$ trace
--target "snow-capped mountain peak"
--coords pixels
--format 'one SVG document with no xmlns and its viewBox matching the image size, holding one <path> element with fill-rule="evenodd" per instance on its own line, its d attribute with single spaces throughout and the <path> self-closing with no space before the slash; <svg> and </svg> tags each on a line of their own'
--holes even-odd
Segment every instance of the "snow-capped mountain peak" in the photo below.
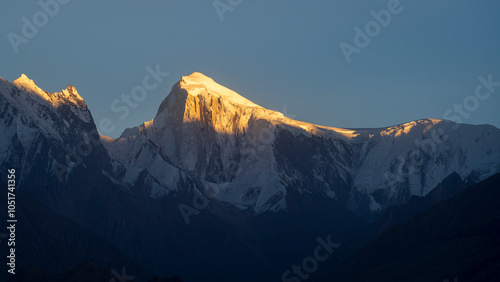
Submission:
<svg viewBox="0 0 500 282">
<path fill-rule="evenodd" d="M 49 94 L 38 87 L 33 80 L 30 79 L 27 75 L 23 74 L 18 78 L 11 83 L 16 86 L 16 87 L 29 93 L 34 94 L 47 101 L 50 103 L 51 98 Z"/>
<path fill-rule="evenodd" d="M 413 195 L 424 196 L 445 177 L 455 171 L 464 179 L 478 181 L 500 170 L 500 129 L 489 126 L 458 125 L 450 121 L 428 119 L 413 121 L 385 128 L 363 129 L 348 129 L 316 125 L 291 119 L 278 112 L 261 107 L 203 74 L 196 72 L 181 78 L 161 104 L 155 118 L 137 127 L 128 129 L 117 139 L 100 138 L 113 160 L 113 166 L 118 180 L 128 185 L 140 187 L 152 197 L 161 197 L 193 187 L 218 200 L 243 209 L 249 208 L 257 213 L 287 209 L 287 195 L 322 196 L 343 203 L 354 211 L 364 214 L 369 210 L 378 211 L 391 205 L 404 203 Z M 72 85 L 57 93 L 44 92 L 26 74 L 13 82 L 0 79 L 0 102 L 16 119 L 12 121 L 6 119 L 4 144 L 9 144 L 16 133 L 23 147 L 28 148 L 36 136 L 27 134 L 36 125 L 45 136 L 51 136 L 64 142 L 94 128 L 91 116 L 82 98 Z M 194 186 L 184 186 L 191 180 Z"/>
<path fill-rule="evenodd" d="M 226 99 L 236 104 L 248 107 L 260 107 L 260 106 L 252 102 L 235 92 L 215 82 L 212 78 L 208 77 L 201 73 L 197 72 L 193 72 L 190 76 L 182 76 L 179 84 L 181 88 L 186 90 L 189 94 L 194 96 L 206 94 L 210 94 L 223 99 Z"/>
<path fill-rule="evenodd" d="M 51 93 L 43 90 L 37 86 L 35 82 L 23 73 L 20 77 L 12 82 L 17 88 L 31 94 L 34 94 L 39 97 L 46 101 L 54 107 L 58 107 L 63 104 L 72 104 L 78 107 L 83 108 L 87 108 L 83 98 L 79 94 L 75 87 L 69 84 L 66 89 L 61 90 L 61 92 L 57 92 Z"/>
<path fill-rule="evenodd" d="M 32 80 L 25 74 L 21 74 L 21 76 L 12 82 L 19 85 L 26 85 L 32 87 L 37 87 L 33 80 Z"/>
<path fill-rule="evenodd" d="M 464 179 L 474 177 L 482 179 L 500 170 L 498 161 L 500 130 L 485 126 L 462 126 L 455 130 L 455 123 L 436 119 L 423 119 L 383 128 L 363 129 L 351 129 L 322 126 L 287 118 L 283 114 L 259 106 L 202 74 L 195 72 L 188 76 L 183 76 L 162 103 L 154 119 L 138 127 L 129 129 L 122 134 L 121 138 L 105 144 L 111 154 L 128 167 L 127 177 L 135 184 L 138 178 L 132 172 L 147 169 L 159 188 L 151 191 L 170 191 L 178 189 L 175 184 L 182 171 L 198 175 L 200 183 L 208 194 L 220 200 L 241 208 L 251 207 L 255 212 L 285 209 L 287 191 L 294 191 L 306 195 L 321 194 L 348 204 L 354 210 L 364 213 L 363 209 L 375 211 L 391 205 L 404 203 L 413 195 L 424 196 L 445 177 L 455 170 Z M 158 195 L 169 194 L 153 192 Z"/>
<path fill-rule="evenodd" d="M 52 94 L 52 101 L 53 105 L 58 104 L 62 101 L 68 102 L 82 107 L 86 107 L 86 105 L 83 98 L 81 97 L 76 89 L 73 85 L 69 84 L 67 88 L 62 90 L 61 92 L 56 92 Z"/>
</svg>

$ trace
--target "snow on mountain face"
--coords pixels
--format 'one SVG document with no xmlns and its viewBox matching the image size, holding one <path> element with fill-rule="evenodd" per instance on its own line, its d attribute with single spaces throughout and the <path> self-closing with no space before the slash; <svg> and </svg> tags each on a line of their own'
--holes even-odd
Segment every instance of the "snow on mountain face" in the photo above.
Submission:
<svg viewBox="0 0 500 282">
<path fill-rule="evenodd" d="M 287 207 L 287 193 L 291 189 L 305 196 L 320 195 L 340 201 L 359 213 L 379 210 L 394 204 L 401 204 L 407 201 L 411 195 L 425 195 L 451 172 L 456 171 L 465 179 L 480 180 L 500 170 L 500 130 L 491 126 L 459 125 L 448 121 L 436 120 L 421 120 L 381 129 L 345 129 L 315 125 L 290 119 L 277 112 L 262 108 L 200 73 L 194 73 L 189 76 L 182 77 L 162 103 L 154 119 L 136 128 L 127 129 L 118 140 L 105 143 L 111 155 L 126 165 L 131 170 L 146 169 L 165 190 L 173 190 L 182 172 L 192 175 L 200 180 L 203 187 L 198 187 L 210 196 L 243 209 L 252 208 L 256 213 L 281 210 Z M 129 183 L 136 181 L 131 173 L 127 175 Z"/>
<path fill-rule="evenodd" d="M 172 88 L 171 94 L 163 101 L 155 118 L 137 128 L 126 130 L 119 139 L 106 145 L 111 154 L 128 167 L 146 168 L 155 179 L 159 179 L 166 171 L 145 164 L 144 160 L 149 160 L 155 157 L 153 151 L 156 150 L 157 162 L 173 171 L 172 166 L 189 174 L 197 175 L 203 183 L 205 192 L 211 196 L 241 207 L 251 207 L 259 211 L 282 209 L 285 205 L 286 190 L 274 171 L 272 147 L 273 125 L 262 117 L 284 117 L 281 113 L 268 110 L 254 104 L 232 91 L 217 84 L 210 79 L 198 73 L 194 73 L 190 76 L 182 78 L 180 82 Z M 164 187 L 173 187 L 178 176 L 174 171 L 167 182 L 161 182 Z M 130 149 L 134 158 L 124 157 Z M 249 155 L 253 155 L 253 161 L 246 161 Z M 269 138 L 268 142 L 259 142 L 263 138 Z"/>
<path fill-rule="evenodd" d="M 363 137 L 358 140 L 362 145 L 360 164 L 355 173 L 354 187 L 363 193 L 372 195 L 372 209 L 378 209 L 387 205 L 404 203 L 411 195 L 424 196 L 434 187 L 448 175 L 455 171 L 465 180 L 476 182 L 500 171 L 500 130 L 492 126 L 484 125 L 478 126 L 461 124 L 440 120 L 421 120 L 383 129 L 378 129 L 359 131 Z"/>
<path fill-rule="evenodd" d="M 284 210 L 297 194 L 307 198 L 322 197 L 341 203 L 357 213 L 366 215 L 392 205 L 405 203 L 412 195 L 424 196 L 442 180 L 454 171 L 469 182 L 476 182 L 500 171 L 500 130 L 492 126 L 459 125 L 448 121 L 426 119 L 380 129 L 345 129 L 315 125 L 290 119 L 278 112 L 261 107 L 198 72 L 181 78 L 161 104 L 154 119 L 138 127 L 126 129 L 118 140 L 101 136 L 100 141 L 109 152 L 99 153 L 100 163 L 112 167 L 106 175 L 127 190 L 131 187 L 154 198 L 167 197 L 171 194 L 195 189 L 219 201 L 225 202 L 242 209 L 251 209 L 256 213 Z M 78 142 L 89 140 L 89 132 L 96 129 L 92 117 L 84 101 L 73 86 L 57 93 L 49 93 L 38 88 L 32 80 L 24 75 L 12 83 L 0 78 L 0 127 L 5 134 L 0 137 L 0 161 L 15 161 L 24 166 L 23 170 L 29 173 L 29 166 L 49 144 L 57 143 L 59 147 L 49 150 L 49 158 L 67 158 L 67 145 L 75 152 Z M 40 165 L 50 174 L 51 161 Z"/>
<path fill-rule="evenodd" d="M 37 86 L 36 85 L 33 80 L 29 79 L 24 73 L 19 78 L 12 82 L 16 87 L 32 94 L 38 95 L 41 99 L 42 98 L 56 108 L 62 105 L 73 105 L 77 108 L 83 108 L 87 111 L 81 111 L 77 115 L 85 122 L 90 122 L 90 113 L 86 109 L 87 107 L 82 97 L 78 93 L 76 89 L 71 84 L 65 89 L 60 92 L 51 93 L 44 91 Z"/>
<path fill-rule="evenodd" d="M 53 130 L 54 126 L 46 123 L 57 123 L 63 120 L 65 128 L 70 128 L 71 120 L 65 120 L 64 117 L 68 110 L 72 112 L 81 121 L 85 123 L 91 123 L 92 119 L 91 115 L 83 99 L 71 84 L 65 89 L 60 92 L 50 93 L 42 90 L 31 80 L 25 74 L 11 83 L 5 80 L 0 78 L 0 83 L 2 98 L 8 103 L 15 107 L 18 111 L 22 111 L 24 117 L 28 117 L 36 121 L 42 125 L 42 129 L 56 137 L 60 138 L 59 134 Z"/>
<path fill-rule="evenodd" d="M 25 177 L 40 177 L 35 181 L 50 181 L 49 178 L 57 175 L 60 182 L 71 173 L 74 165 L 84 163 L 83 158 L 95 156 L 96 152 L 106 155 L 107 154 L 103 147 L 99 144 L 97 131 L 90 112 L 87 106 L 74 87 L 70 85 L 60 92 L 52 93 L 44 91 L 25 75 L 12 82 L 0 78 L 0 128 L 3 133 L 0 137 L 0 165 L 4 166 L 6 163 L 16 166 Z"/>
</svg>

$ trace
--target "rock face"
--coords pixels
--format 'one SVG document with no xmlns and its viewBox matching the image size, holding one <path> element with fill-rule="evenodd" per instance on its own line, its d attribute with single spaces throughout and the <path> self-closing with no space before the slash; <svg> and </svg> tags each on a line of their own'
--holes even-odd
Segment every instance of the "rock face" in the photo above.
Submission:
<svg viewBox="0 0 500 282">
<path fill-rule="evenodd" d="M 10 168 L 16 168 L 18 172 L 17 178 L 24 191 L 37 195 L 48 192 L 41 190 L 36 186 L 43 186 L 53 182 L 58 186 L 63 186 L 70 181 L 73 171 L 83 169 L 89 174 L 101 175 L 107 171 L 112 172 L 111 161 L 100 141 L 92 116 L 85 103 L 74 87 L 70 85 L 62 92 L 54 93 L 45 92 L 39 88 L 27 76 L 23 75 L 11 83 L 0 78 L 0 127 L 3 133 L 0 139 L 0 165 L 3 170 Z M 58 197 L 56 193 L 51 197 Z"/>
<path fill-rule="evenodd" d="M 6 170 L 14 167 L 19 191 L 106 239 L 127 257 L 147 267 L 152 273 L 168 277 L 177 275 L 187 280 L 256 281 L 277 277 L 315 247 L 317 236 L 330 236 L 340 244 L 352 234 L 366 231 L 366 220 L 392 205 L 405 203 L 413 196 L 423 196 L 455 170 L 465 182 L 474 183 L 500 171 L 500 130 L 492 126 L 461 125 L 441 120 L 420 120 L 387 128 L 371 129 L 345 129 L 315 125 L 290 119 L 277 112 L 260 107 L 202 74 L 194 73 L 181 79 L 162 103 L 154 119 L 139 126 L 125 130 L 119 138 L 113 139 L 98 135 L 91 113 L 75 88 L 71 86 L 59 93 L 49 93 L 40 89 L 24 75 L 12 83 L 0 78 L 0 128 L 4 134 L 0 135 L 0 178 L 6 179 Z"/>
</svg>

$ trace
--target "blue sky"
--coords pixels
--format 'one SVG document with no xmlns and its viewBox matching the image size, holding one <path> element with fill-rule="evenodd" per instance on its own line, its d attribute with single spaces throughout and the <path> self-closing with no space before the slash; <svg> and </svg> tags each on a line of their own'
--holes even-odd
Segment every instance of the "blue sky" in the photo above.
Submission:
<svg viewBox="0 0 500 282">
<path fill-rule="evenodd" d="M 116 138 L 126 127 L 135 126 L 153 118 L 161 101 L 166 97 L 172 86 L 183 75 L 199 71 L 264 107 L 286 112 L 296 119 L 323 125 L 355 128 L 387 126 L 422 118 L 442 118 L 448 110 L 448 118 L 461 117 L 453 105 L 462 107 L 461 122 L 476 124 L 492 124 L 500 128 L 500 87 L 489 87 L 495 90 L 486 98 L 488 87 L 482 87 L 481 100 L 474 96 L 480 76 L 500 82 L 500 2 L 491 0 L 474 2 L 465 0 L 417 1 L 385 1 L 220 0 L 221 5 L 231 9 L 221 14 L 217 12 L 212 1 L 178 0 L 146 1 L 58 1 L 58 10 L 44 19 L 42 6 L 35 1 L 5 1 L 0 12 L 0 76 L 11 81 L 25 73 L 46 91 L 55 92 L 73 84 L 86 101 L 97 123 L 106 118 L 111 120 L 114 130 L 105 134 Z M 111 110 L 111 104 L 124 93 L 129 94 L 134 87 L 141 85 L 148 66 L 170 73 L 122 120 L 119 114 Z M 370 11 L 391 13 L 391 22 L 371 32 L 370 43 L 351 55 L 349 64 L 339 45 L 343 42 L 357 48 L 354 40 L 356 27 L 363 31 L 374 18 Z M 23 16 L 39 30 L 23 36 Z M 13 34 L 25 38 L 24 42 L 11 44 Z M 397 7 L 398 13 L 392 13 L 388 7 Z"/>
</svg>

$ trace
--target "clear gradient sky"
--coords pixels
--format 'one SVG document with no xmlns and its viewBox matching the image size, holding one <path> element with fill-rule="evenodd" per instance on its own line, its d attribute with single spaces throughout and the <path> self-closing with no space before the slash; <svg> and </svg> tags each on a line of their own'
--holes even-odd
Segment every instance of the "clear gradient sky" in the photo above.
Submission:
<svg viewBox="0 0 500 282">
<path fill-rule="evenodd" d="M 97 123 L 104 118 L 109 118 L 117 128 L 105 135 L 116 137 L 127 127 L 135 126 L 153 118 L 159 105 L 176 81 L 194 71 L 201 72 L 264 107 L 281 111 L 286 108 L 288 115 L 296 119 L 323 125 L 354 128 L 388 126 L 422 118 L 442 118 L 446 111 L 467 101 L 470 110 L 462 122 L 474 124 L 492 124 L 500 128 L 500 86 L 487 98 L 475 105 L 473 96 L 479 83 L 478 76 L 486 77 L 491 74 L 494 81 L 500 81 L 500 2 L 495 0 L 476 1 L 456 0 L 402 0 L 390 22 L 373 37 L 368 45 L 351 56 L 349 64 L 339 46 L 342 41 L 355 47 L 355 26 L 364 30 L 367 23 L 374 19 L 370 12 L 389 8 L 396 0 L 320 1 L 290 0 L 219 0 L 227 5 L 238 3 L 220 17 L 211 1 L 182 0 L 132 1 L 60 1 L 59 10 L 44 20 L 42 7 L 35 1 L 3 1 L 0 11 L 0 76 L 11 81 L 25 73 L 43 89 L 52 92 L 59 91 L 72 83 L 86 101 Z M 170 74 L 122 120 L 110 108 L 113 101 L 142 83 L 147 67 L 157 68 Z M 36 34 L 17 46 L 19 53 L 15 52 L 8 35 L 12 33 L 23 36 L 23 16 L 33 24 L 33 15 L 40 26 Z"/>
</svg>

